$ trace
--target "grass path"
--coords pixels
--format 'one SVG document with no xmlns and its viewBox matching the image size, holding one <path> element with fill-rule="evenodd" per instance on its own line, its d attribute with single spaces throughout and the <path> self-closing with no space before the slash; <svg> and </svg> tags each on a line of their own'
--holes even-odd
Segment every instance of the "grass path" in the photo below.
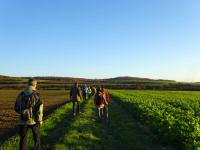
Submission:
<svg viewBox="0 0 200 150">
<path fill-rule="evenodd" d="M 80 117 L 76 117 L 72 116 L 72 104 L 68 104 L 71 105 L 66 111 L 66 116 L 62 119 L 63 120 L 56 125 L 58 126 L 55 126 L 54 130 L 52 130 L 45 135 L 46 134 L 42 134 L 41 138 L 43 147 L 43 149 L 53 149 L 53 146 L 57 143 L 59 138 L 64 136 L 68 131 L 70 129 L 70 125 L 77 119 Z M 85 111 L 84 110 L 85 103 L 83 101 L 81 104 L 81 111 Z"/>
<path fill-rule="evenodd" d="M 95 109 L 94 110 L 94 105 L 92 100 L 89 100 L 86 104 L 84 111 L 71 125 L 69 130 L 68 131 L 65 136 L 61 137 L 60 136 L 59 142 L 51 149 L 58 150 L 69 150 L 67 149 L 74 150 L 97 150 L 101 150 L 102 148 L 102 138 L 104 134 L 105 136 L 105 131 L 102 124 L 98 123 L 97 124 Z"/>
<path fill-rule="evenodd" d="M 113 101 L 110 106 L 110 118 L 109 124 L 98 120 L 96 115 L 95 108 L 93 101 L 90 100 L 86 105 L 84 113 L 77 119 L 71 124 L 70 128 L 66 134 L 57 141 L 59 142 L 53 146 L 52 149 L 61 150 L 104 150 L 135 150 L 162 150 L 166 148 L 156 144 L 152 141 L 152 137 L 148 135 L 148 134 L 132 117 L 132 116 L 127 113 L 120 105 Z"/>
</svg>

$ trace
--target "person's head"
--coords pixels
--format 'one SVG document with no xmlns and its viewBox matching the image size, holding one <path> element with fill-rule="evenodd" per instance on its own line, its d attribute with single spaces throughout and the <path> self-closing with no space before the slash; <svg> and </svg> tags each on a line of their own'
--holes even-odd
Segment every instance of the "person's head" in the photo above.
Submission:
<svg viewBox="0 0 200 150">
<path fill-rule="evenodd" d="M 37 80 L 33 78 L 32 78 L 28 80 L 28 85 L 31 86 L 36 87 L 37 85 Z"/>
<path fill-rule="evenodd" d="M 101 87 L 97 87 L 97 92 L 98 94 L 101 90 Z"/>
<path fill-rule="evenodd" d="M 78 82 L 75 82 L 74 85 L 77 86 L 78 86 Z"/>
<path fill-rule="evenodd" d="M 104 85 L 101 85 L 101 89 L 103 92 L 105 88 Z"/>
</svg>

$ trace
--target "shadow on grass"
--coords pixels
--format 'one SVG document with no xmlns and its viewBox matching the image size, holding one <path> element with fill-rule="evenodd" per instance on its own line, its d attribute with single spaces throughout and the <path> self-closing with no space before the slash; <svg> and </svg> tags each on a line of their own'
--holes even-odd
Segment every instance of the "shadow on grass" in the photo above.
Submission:
<svg viewBox="0 0 200 150">
<path fill-rule="evenodd" d="M 70 129 L 62 139 L 55 145 L 54 149 L 59 150 L 102 150 L 102 142 L 105 135 L 105 130 L 102 124 L 101 123 L 97 123 L 95 111 L 93 101 L 91 100 L 90 99 L 85 108 L 85 112 L 81 115 L 80 116 L 76 121 L 71 124 Z"/>
<path fill-rule="evenodd" d="M 137 104 L 134 105 L 133 103 L 127 102 L 120 100 L 120 98 L 113 95 L 112 96 L 112 97 L 117 105 L 118 109 L 122 109 L 126 112 L 123 114 L 128 114 L 127 118 L 131 118 L 129 119 L 133 121 L 133 124 L 127 120 L 127 124 L 123 124 L 125 128 L 129 126 L 130 126 L 129 128 L 131 129 L 131 125 L 133 129 L 128 132 L 130 133 L 135 132 L 135 137 L 133 137 L 133 141 L 134 141 L 139 145 L 145 144 L 149 146 L 144 149 L 161 149 L 170 150 L 175 149 L 170 144 L 165 142 L 165 139 L 161 139 L 161 136 L 157 134 L 158 129 L 154 127 L 153 129 L 151 126 L 145 125 L 145 117 L 140 117 L 143 116 L 143 112 L 137 105 Z M 118 127 L 119 129 L 120 131 L 120 127 Z M 124 117 L 126 117 L 125 115 Z M 123 130 L 122 128 L 121 130 Z M 132 134 L 128 134 L 130 135 Z M 134 146 L 133 144 L 132 146 Z M 135 130 L 136 129 L 138 130 Z M 142 140 L 139 140 L 140 139 Z"/>
<path fill-rule="evenodd" d="M 72 123 L 77 119 L 79 118 L 81 114 L 80 114 L 75 117 L 74 117 L 72 112 L 71 112 L 69 113 L 68 113 L 64 119 L 58 124 L 57 125 L 57 126 L 49 131 L 47 131 L 48 133 L 49 134 L 45 136 L 41 136 L 41 141 L 43 150 L 46 150 L 53 149 L 54 145 L 57 143 L 60 138 L 64 137 L 68 132 Z M 85 102 L 86 101 L 82 102 L 81 107 L 81 112 L 85 111 L 84 110 L 85 104 L 86 106 L 87 101 Z M 66 112 L 67 114 L 67 109 Z M 69 103 L 70 105 L 70 102 Z"/>
</svg>

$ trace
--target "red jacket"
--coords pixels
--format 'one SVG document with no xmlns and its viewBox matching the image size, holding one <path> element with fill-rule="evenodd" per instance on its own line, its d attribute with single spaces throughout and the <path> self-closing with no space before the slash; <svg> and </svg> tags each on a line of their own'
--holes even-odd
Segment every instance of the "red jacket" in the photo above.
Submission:
<svg viewBox="0 0 200 150">
<path fill-rule="evenodd" d="M 111 97 L 108 91 L 108 89 L 105 89 L 105 94 L 107 102 L 109 103 L 111 99 Z"/>
</svg>

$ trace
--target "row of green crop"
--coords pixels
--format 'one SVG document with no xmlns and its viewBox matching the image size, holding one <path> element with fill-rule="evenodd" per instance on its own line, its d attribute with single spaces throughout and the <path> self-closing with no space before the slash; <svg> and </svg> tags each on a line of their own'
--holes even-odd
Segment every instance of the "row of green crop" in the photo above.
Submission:
<svg viewBox="0 0 200 150">
<path fill-rule="evenodd" d="M 194 112 L 195 116 L 199 116 L 200 118 L 200 92 L 193 92 L 177 91 L 178 92 L 172 91 L 166 91 L 161 93 L 163 94 L 159 94 L 162 92 L 158 91 L 147 91 L 149 92 L 144 92 L 150 96 L 154 99 L 161 99 L 161 100 L 166 102 L 166 103 L 171 105 L 177 108 L 181 108 L 183 110 L 190 111 Z"/>
<path fill-rule="evenodd" d="M 165 92 L 158 92 L 151 95 L 151 91 L 126 91 L 122 90 L 120 91 L 111 91 L 112 95 L 133 115 L 142 122 L 147 125 L 157 133 L 160 139 L 164 142 L 172 145 L 179 149 L 195 150 L 200 149 L 200 117 L 194 112 L 198 110 L 192 110 L 193 105 L 191 104 L 192 100 L 182 99 L 180 100 L 177 96 L 175 100 L 172 93 L 170 98 L 170 91 L 165 98 Z M 184 105 L 188 105 L 188 109 L 183 109 Z M 192 99 L 192 96 L 189 97 Z M 177 102 L 177 106 L 175 105 Z M 199 105 L 199 100 L 198 103 Z"/>
</svg>

